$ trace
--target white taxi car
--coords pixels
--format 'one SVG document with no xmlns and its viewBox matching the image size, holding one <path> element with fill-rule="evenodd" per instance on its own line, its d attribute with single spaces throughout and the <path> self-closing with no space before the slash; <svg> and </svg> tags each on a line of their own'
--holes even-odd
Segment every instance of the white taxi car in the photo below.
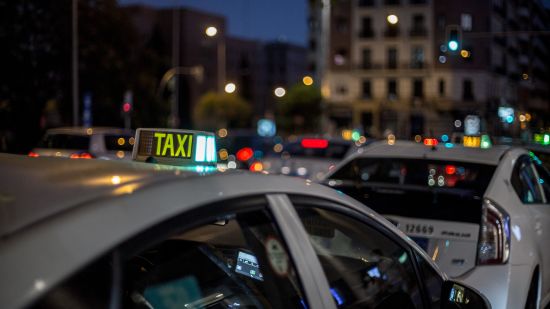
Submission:
<svg viewBox="0 0 550 309">
<path fill-rule="evenodd" d="M 134 142 L 134 130 L 106 127 L 63 127 L 63 128 L 48 129 L 36 148 L 29 153 L 30 157 L 47 156 L 68 157 L 74 159 L 90 159 L 92 158 L 114 160 L 131 160 L 131 154 Z"/>
<path fill-rule="evenodd" d="M 187 131 L 139 129 L 133 155 L 136 160 L 157 163 L 74 160 L 58 158 L 32 158 L 0 154 L 0 236 L 0 296 L 2 308 L 252 308 L 491 308 L 482 295 L 460 283 L 447 280 L 423 251 L 390 223 L 356 201 L 328 188 L 302 179 L 237 171 L 216 171 L 214 134 Z"/>
<path fill-rule="evenodd" d="M 422 246 L 444 272 L 452 278 L 474 286 L 487 296 L 494 308 L 537 308 L 546 306 L 550 301 L 550 193 L 548 185 L 550 178 L 538 160 L 524 149 L 496 146 L 488 149 L 472 148 L 452 144 L 427 146 L 412 142 L 381 142 L 374 143 L 351 156 L 327 176 L 326 184 L 343 192 L 361 201 L 396 224 L 401 230 Z"/>
</svg>

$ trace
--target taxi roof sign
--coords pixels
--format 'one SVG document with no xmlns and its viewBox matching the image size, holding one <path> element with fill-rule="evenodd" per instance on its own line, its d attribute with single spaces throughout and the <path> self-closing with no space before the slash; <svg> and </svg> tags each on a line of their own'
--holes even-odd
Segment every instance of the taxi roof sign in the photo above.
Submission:
<svg viewBox="0 0 550 309">
<path fill-rule="evenodd" d="M 136 132 L 135 142 L 132 157 L 134 161 L 149 162 L 154 162 L 164 164 L 186 166 L 216 166 L 217 157 L 215 137 L 214 133 L 201 131 L 170 129 L 144 128 L 139 128 Z"/>
</svg>

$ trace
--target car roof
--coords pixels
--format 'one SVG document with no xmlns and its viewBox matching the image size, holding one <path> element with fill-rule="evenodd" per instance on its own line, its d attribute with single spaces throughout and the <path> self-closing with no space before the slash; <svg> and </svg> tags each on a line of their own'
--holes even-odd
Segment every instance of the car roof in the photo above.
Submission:
<svg viewBox="0 0 550 309">
<path fill-rule="evenodd" d="M 0 205 L 2 216 L 0 216 L 0 237 L 6 236 L 44 219 L 90 201 L 112 193 L 114 186 L 122 186 L 130 184 L 148 184 L 177 173 L 181 177 L 188 177 L 201 175 L 199 173 L 178 169 L 177 167 L 165 166 L 160 171 L 156 165 L 134 162 L 127 164 L 118 164 L 114 161 L 104 160 L 77 160 L 47 157 L 33 158 L 28 159 L 24 156 L 0 154 L 0 175 L 2 175 L 2 183 Z"/>
<path fill-rule="evenodd" d="M 130 129 L 119 128 L 113 127 L 60 127 L 58 128 L 53 128 L 47 130 L 46 134 L 66 134 L 83 135 L 106 134 L 126 134 L 133 135 L 134 131 Z M 89 134 L 89 129 L 91 129 L 93 133 Z"/>
<path fill-rule="evenodd" d="M 183 170 L 177 167 L 131 162 L 92 160 L 76 160 L 57 158 L 30 158 L 23 156 L 0 154 L 0 225 L 2 232 L 0 247 L 0 268 L 6 288 L 0 291 L 0 296 L 8 308 L 24 306 L 41 295 L 47 287 L 55 285 L 77 269 L 90 262 L 124 241 L 150 227 L 200 206 L 240 197 L 280 193 L 321 197 L 364 213 L 398 235 L 411 246 L 421 250 L 392 224 L 359 202 L 332 189 L 300 178 L 235 171 L 208 174 Z M 120 184 L 113 184 L 113 175 L 120 178 Z"/>
<path fill-rule="evenodd" d="M 433 148 L 420 143 L 409 141 L 397 141 L 392 145 L 385 141 L 378 141 L 372 143 L 365 147 L 361 148 L 353 155 L 348 159 L 353 159 L 359 157 L 376 157 L 399 158 L 424 159 L 464 162 L 492 165 L 497 165 L 502 157 L 512 148 L 508 146 L 496 145 L 486 149 L 465 147 L 455 144 L 450 149 L 441 144 Z"/>
</svg>

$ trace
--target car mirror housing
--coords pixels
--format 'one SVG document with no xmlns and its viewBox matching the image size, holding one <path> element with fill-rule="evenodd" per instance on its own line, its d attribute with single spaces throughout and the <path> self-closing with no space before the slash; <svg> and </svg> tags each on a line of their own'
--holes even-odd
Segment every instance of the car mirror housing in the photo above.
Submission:
<svg viewBox="0 0 550 309">
<path fill-rule="evenodd" d="M 465 309 L 488 309 L 492 308 L 485 296 L 478 291 L 463 284 L 449 280 L 444 282 L 441 292 L 441 309 L 452 309 L 456 308 Z"/>
</svg>

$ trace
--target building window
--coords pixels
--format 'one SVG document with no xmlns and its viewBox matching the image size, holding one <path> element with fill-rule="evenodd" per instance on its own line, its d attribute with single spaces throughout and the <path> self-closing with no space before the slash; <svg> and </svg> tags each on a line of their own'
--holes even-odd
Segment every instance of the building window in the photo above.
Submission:
<svg viewBox="0 0 550 309">
<path fill-rule="evenodd" d="M 346 86 L 344 85 L 338 85 L 336 90 L 337 94 L 342 95 L 346 95 L 348 92 L 348 90 Z"/>
<path fill-rule="evenodd" d="M 368 99 L 372 98 L 371 81 L 368 79 L 366 79 L 362 81 L 362 98 L 364 99 Z"/>
<path fill-rule="evenodd" d="M 346 64 L 348 54 L 346 49 L 339 49 L 335 55 L 334 56 L 334 64 L 338 66 L 341 66 Z"/>
<path fill-rule="evenodd" d="M 388 48 L 387 53 L 387 65 L 388 69 L 396 69 L 397 67 L 397 49 L 395 48 Z"/>
<path fill-rule="evenodd" d="M 445 80 L 443 79 L 439 79 L 438 86 L 438 90 L 440 97 L 444 97 L 445 95 Z"/>
<path fill-rule="evenodd" d="M 464 79 L 463 82 L 463 100 L 466 101 L 473 101 L 474 99 L 473 88 L 473 84 L 472 80 L 468 79 Z"/>
<path fill-rule="evenodd" d="M 410 34 L 412 36 L 423 36 L 427 35 L 427 31 L 425 25 L 425 20 L 424 15 L 420 14 L 415 14 L 413 17 L 413 21 L 412 28 Z"/>
<path fill-rule="evenodd" d="M 467 31 L 471 31 L 472 29 L 472 16 L 469 14 L 461 14 L 461 24 L 462 30 Z"/>
<path fill-rule="evenodd" d="M 374 36 L 374 33 L 372 29 L 372 21 L 371 17 L 363 17 L 361 20 L 361 29 L 359 34 L 361 38 L 370 38 Z"/>
<path fill-rule="evenodd" d="M 370 69 L 372 68 L 371 57 L 371 49 L 367 48 L 366 48 L 362 50 L 362 68 L 365 69 Z"/>
<path fill-rule="evenodd" d="M 375 5 L 374 2 L 374 0 L 359 0 L 359 6 L 362 7 L 371 7 Z"/>
<path fill-rule="evenodd" d="M 412 48 L 411 53 L 411 68 L 418 69 L 419 69 L 423 68 L 424 64 L 424 54 L 423 47 L 421 46 L 416 46 Z"/>
<path fill-rule="evenodd" d="M 388 91 L 387 96 L 389 100 L 396 100 L 398 95 L 397 90 L 397 81 L 394 79 L 389 79 L 387 83 L 387 89 Z"/>
<path fill-rule="evenodd" d="M 413 97 L 416 98 L 422 98 L 424 97 L 423 88 L 423 80 L 421 79 L 414 79 L 413 82 Z"/>
</svg>

